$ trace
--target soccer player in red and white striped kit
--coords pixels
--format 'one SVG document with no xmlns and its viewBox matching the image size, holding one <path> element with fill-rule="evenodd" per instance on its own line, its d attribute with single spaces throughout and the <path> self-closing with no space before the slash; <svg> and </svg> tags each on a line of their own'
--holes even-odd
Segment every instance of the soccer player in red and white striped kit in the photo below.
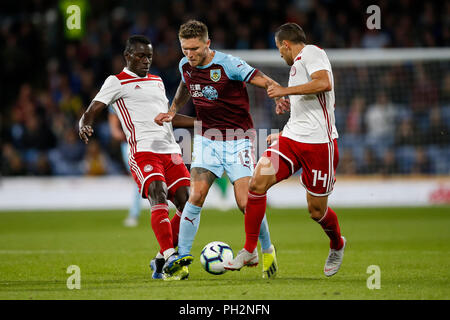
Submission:
<svg viewBox="0 0 450 320">
<path fill-rule="evenodd" d="M 139 35 L 133 35 L 127 41 L 124 55 L 126 62 L 126 66 L 121 73 L 109 76 L 81 118 L 79 124 L 79 136 L 86 144 L 93 133 L 93 122 L 97 115 L 111 104 L 119 118 L 129 146 L 129 163 L 132 175 L 139 188 L 142 197 L 149 200 L 151 207 L 151 225 L 160 246 L 160 253 L 149 263 L 153 271 L 152 279 L 179 280 L 187 277 L 186 267 L 177 263 L 178 255 L 174 249 L 177 245 L 181 213 L 189 196 L 190 175 L 181 157 L 181 150 L 175 139 L 171 123 L 166 123 L 162 126 L 157 125 L 154 121 L 155 116 L 162 112 L 168 112 L 168 101 L 162 79 L 158 76 L 148 73 L 152 61 L 153 53 L 152 45 L 146 37 Z M 174 127 L 193 127 L 195 118 L 185 116 L 177 114 L 172 121 Z M 168 216 L 169 211 L 167 199 L 173 202 L 177 210 L 171 221 Z"/>
<path fill-rule="evenodd" d="M 342 263 L 346 241 L 341 235 L 337 215 L 328 205 L 328 196 L 332 192 L 335 181 L 335 172 L 338 162 L 337 131 L 335 126 L 334 107 L 335 101 L 333 76 L 331 66 L 325 51 L 315 45 L 306 45 L 306 36 L 301 27 L 294 23 L 288 23 L 281 26 L 275 34 L 275 40 L 281 56 L 291 68 L 288 87 L 283 87 L 276 84 L 270 85 L 267 91 L 270 98 L 289 96 L 291 113 L 289 120 L 280 134 L 273 134 L 268 137 L 269 147 L 259 161 L 250 182 L 248 200 L 245 215 L 245 224 L 246 240 L 244 248 L 238 254 L 224 269 L 239 270 L 244 266 L 253 266 L 259 262 L 256 247 L 260 225 L 266 209 L 266 192 L 273 185 L 289 177 L 302 168 L 300 182 L 306 189 L 308 208 L 311 218 L 319 224 L 330 239 L 330 251 L 324 267 L 325 276 L 331 276 L 337 273 Z"/>
</svg>

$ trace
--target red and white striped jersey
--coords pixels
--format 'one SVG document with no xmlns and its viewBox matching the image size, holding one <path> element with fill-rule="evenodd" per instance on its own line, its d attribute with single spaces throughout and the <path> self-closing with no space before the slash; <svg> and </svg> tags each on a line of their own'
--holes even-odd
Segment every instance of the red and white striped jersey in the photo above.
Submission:
<svg viewBox="0 0 450 320">
<path fill-rule="evenodd" d="M 315 71 L 326 70 L 331 73 L 332 85 L 332 90 L 318 94 L 302 95 L 290 95 L 291 111 L 290 117 L 283 130 L 282 135 L 299 142 L 308 143 L 327 143 L 338 137 L 338 133 L 335 124 L 334 107 L 335 103 L 334 86 L 333 76 L 330 62 L 324 50 L 312 45 L 306 45 L 294 60 L 294 63 L 291 68 L 288 86 L 297 86 L 311 81 L 311 76 Z"/>
<path fill-rule="evenodd" d="M 93 100 L 99 101 L 107 105 L 112 105 L 119 118 L 129 146 L 129 150 L 130 158 L 135 152 L 147 151 L 164 154 L 175 153 L 181 154 L 181 150 L 175 139 L 173 132 L 172 124 L 167 122 L 161 127 L 154 122 L 154 118 L 160 113 L 164 113 L 168 112 L 168 100 L 166 96 L 165 89 L 162 79 L 158 76 L 149 74 L 145 77 L 140 77 L 126 68 L 119 74 L 110 76 L 105 81 L 101 89 Z"/>
</svg>

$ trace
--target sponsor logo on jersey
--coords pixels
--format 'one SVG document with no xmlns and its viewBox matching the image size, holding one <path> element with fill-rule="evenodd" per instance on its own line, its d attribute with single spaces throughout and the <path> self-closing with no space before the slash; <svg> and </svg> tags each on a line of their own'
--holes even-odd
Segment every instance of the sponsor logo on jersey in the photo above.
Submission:
<svg viewBox="0 0 450 320">
<path fill-rule="evenodd" d="M 149 172 L 153 170 L 153 167 L 152 166 L 148 164 L 149 165 L 145 165 L 144 168 L 144 172 Z"/>
<path fill-rule="evenodd" d="M 199 97 L 203 97 L 203 94 L 201 90 L 201 85 L 199 84 L 190 84 L 189 88 L 191 96 L 195 98 Z"/>
<path fill-rule="evenodd" d="M 195 98 L 202 97 L 203 97 L 203 93 L 200 91 L 193 91 L 192 93 L 191 91 L 191 96 Z"/>
<path fill-rule="evenodd" d="M 138 85 L 136 85 L 134 89 L 140 89 L 142 88 Z"/>
<path fill-rule="evenodd" d="M 205 86 L 202 90 L 202 92 L 203 96 L 209 100 L 216 100 L 218 97 L 218 93 L 216 89 L 214 87 L 210 86 Z"/>
<path fill-rule="evenodd" d="M 221 70 L 219 69 L 214 69 L 210 70 L 210 79 L 215 82 L 219 81 L 221 77 Z"/>
</svg>

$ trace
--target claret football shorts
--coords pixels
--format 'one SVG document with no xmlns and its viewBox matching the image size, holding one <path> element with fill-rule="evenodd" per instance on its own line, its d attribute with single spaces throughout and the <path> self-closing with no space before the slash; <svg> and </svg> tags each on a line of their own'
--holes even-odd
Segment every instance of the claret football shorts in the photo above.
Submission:
<svg viewBox="0 0 450 320">
<path fill-rule="evenodd" d="M 335 172 L 338 164 L 339 156 L 336 138 L 328 143 L 315 144 L 298 142 L 286 137 L 281 136 L 264 152 L 263 156 L 270 159 L 276 172 L 277 182 L 286 179 L 302 168 L 300 179 L 301 183 L 311 195 L 318 196 L 328 196 L 333 190 L 335 179 Z"/>
<path fill-rule="evenodd" d="M 184 163 L 180 154 L 164 154 L 149 152 L 137 152 L 129 158 L 129 164 L 131 173 L 139 188 L 139 190 L 143 198 L 147 198 L 148 187 L 150 183 L 157 180 L 165 182 L 168 188 L 168 199 L 172 201 L 174 195 L 177 189 L 182 186 L 190 186 L 190 175 Z"/>
</svg>

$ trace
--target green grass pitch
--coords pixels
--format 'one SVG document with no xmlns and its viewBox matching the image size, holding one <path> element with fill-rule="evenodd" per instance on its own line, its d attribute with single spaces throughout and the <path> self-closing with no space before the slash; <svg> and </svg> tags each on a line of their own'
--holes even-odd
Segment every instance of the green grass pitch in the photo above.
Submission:
<svg viewBox="0 0 450 320">
<path fill-rule="evenodd" d="M 340 272 L 329 279 L 323 275 L 323 266 L 328 253 L 328 239 L 318 224 L 310 219 L 305 209 L 268 209 L 268 218 L 272 239 L 278 250 L 279 274 L 275 281 L 262 279 L 260 266 L 218 276 L 210 275 L 203 270 L 198 259 L 201 248 L 210 241 L 219 240 L 229 243 L 235 252 L 242 248 L 244 241 L 244 217 L 238 210 L 225 211 L 204 210 L 193 250 L 195 260 L 190 269 L 190 278 L 186 281 L 168 282 L 151 279 L 148 264 L 157 251 L 157 244 L 150 225 L 148 211 L 143 211 L 138 228 L 126 228 L 122 226 L 125 211 L 108 211 L 0 212 L 0 299 L 177 299 L 260 300 L 338 299 L 450 299 L 450 207 L 430 207 L 426 208 L 336 208 L 343 234 L 349 240 Z M 81 271 L 81 290 L 69 290 L 66 285 L 69 265 L 78 265 Z M 367 289 L 367 267 L 374 264 L 380 267 L 381 289 Z"/>
</svg>

